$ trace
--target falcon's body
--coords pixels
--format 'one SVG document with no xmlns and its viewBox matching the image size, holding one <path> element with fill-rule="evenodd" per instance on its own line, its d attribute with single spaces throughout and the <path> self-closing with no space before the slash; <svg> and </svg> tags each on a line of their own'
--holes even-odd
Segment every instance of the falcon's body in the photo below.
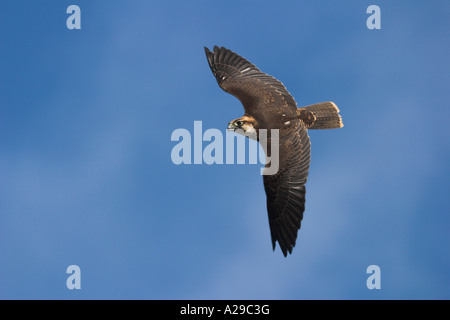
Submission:
<svg viewBox="0 0 450 320">
<path fill-rule="evenodd" d="M 279 135 L 279 169 L 277 173 L 263 176 L 267 200 L 267 204 L 273 249 L 277 240 L 284 255 L 292 253 L 292 249 L 295 245 L 305 206 L 305 185 L 308 175 L 310 160 L 310 143 L 307 129 L 318 129 L 339 128 L 343 126 L 338 109 L 333 102 L 325 102 L 298 109 L 294 99 L 281 82 L 262 72 L 248 61 L 228 49 L 215 46 L 213 52 L 205 48 L 206 55 L 211 69 L 219 85 L 222 89 L 238 98 L 244 106 L 245 112 L 244 116 L 229 123 L 228 128 L 232 130 L 240 129 L 247 133 L 255 133 L 258 140 L 260 129 L 266 129 L 268 136 L 268 145 L 265 149 L 266 154 L 272 148 L 268 147 L 271 142 L 270 129 L 278 129 Z"/>
</svg>

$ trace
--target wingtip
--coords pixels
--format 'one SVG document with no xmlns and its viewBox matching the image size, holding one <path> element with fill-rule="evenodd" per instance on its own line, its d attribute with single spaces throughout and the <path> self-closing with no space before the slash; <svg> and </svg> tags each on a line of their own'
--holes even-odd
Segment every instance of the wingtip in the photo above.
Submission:
<svg viewBox="0 0 450 320">
<path fill-rule="evenodd" d="M 280 248 L 285 258 L 288 256 L 288 251 L 291 255 L 292 253 L 292 249 L 291 247 L 287 248 L 285 248 L 280 245 Z M 272 248 L 274 252 L 276 248 L 276 240 L 274 241 L 272 241 Z"/>
<path fill-rule="evenodd" d="M 333 101 L 329 101 L 330 104 L 334 107 L 338 114 L 340 111 L 338 107 Z"/>
<path fill-rule="evenodd" d="M 204 47 L 206 58 L 207 56 L 207 60 L 213 74 L 215 75 L 215 71 L 213 66 L 214 64 L 214 53 L 210 51 L 207 47 Z"/>
</svg>

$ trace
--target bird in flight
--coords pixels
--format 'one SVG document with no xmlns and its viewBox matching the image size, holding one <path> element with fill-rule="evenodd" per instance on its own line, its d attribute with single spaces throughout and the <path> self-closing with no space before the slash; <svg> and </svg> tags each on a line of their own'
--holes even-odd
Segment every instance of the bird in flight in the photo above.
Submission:
<svg viewBox="0 0 450 320">
<path fill-rule="evenodd" d="M 264 188 L 266 193 L 269 224 L 273 250 L 278 242 L 284 256 L 288 253 L 292 254 L 292 250 L 296 243 L 297 235 L 300 228 L 305 208 L 305 185 L 308 176 L 310 161 L 310 142 L 308 134 L 308 129 L 330 129 L 343 127 L 343 123 L 337 106 L 332 102 L 324 102 L 298 108 L 294 99 L 281 82 L 273 77 L 262 72 L 254 65 L 242 57 L 228 49 L 215 46 L 212 52 L 205 47 L 206 57 L 212 72 L 221 88 L 240 100 L 244 108 L 245 112 L 243 116 L 228 123 L 228 129 L 246 135 L 253 132 L 259 142 L 261 129 L 267 130 L 267 142 L 269 146 L 272 141 L 269 132 L 274 129 L 278 129 L 278 145 L 279 151 L 278 170 L 275 174 L 263 175 Z M 267 158 L 270 149 L 267 145 L 264 149 Z"/>
</svg>

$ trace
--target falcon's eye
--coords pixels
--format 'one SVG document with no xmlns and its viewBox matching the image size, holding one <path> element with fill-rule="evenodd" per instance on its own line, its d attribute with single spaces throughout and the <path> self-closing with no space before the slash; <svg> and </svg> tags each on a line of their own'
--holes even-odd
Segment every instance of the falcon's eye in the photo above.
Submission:
<svg viewBox="0 0 450 320">
<path fill-rule="evenodd" d="M 240 120 L 239 120 L 235 122 L 236 126 L 241 127 L 242 126 L 244 122 Z"/>
</svg>

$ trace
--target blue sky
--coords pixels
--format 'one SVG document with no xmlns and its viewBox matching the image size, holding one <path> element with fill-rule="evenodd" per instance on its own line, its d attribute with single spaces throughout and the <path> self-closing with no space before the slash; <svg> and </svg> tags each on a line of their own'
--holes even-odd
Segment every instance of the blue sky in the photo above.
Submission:
<svg viewBox="0 0 450 320">
<path fill-rule="evenodd" d="M 0 299 L 450 299 L 449 210 L 449 137 L 450 65 L 449 61 L 450 3 L 438 0 L 432 6 L 426 1 L 207 1 L 1 1 L 0 12 Z M 174 146 L 170 136 L 177 127 L 192 130 L 195 120 L 203 120 L 203 128 L 225 129 L 228 122 L 244 114 L 238 100 L 219 89 L 209 69 L 202 47 L 225 46 L 254 62 L 261 70 L 280 79 L 301 106 L 332 99 L 340 108 L 345 125 L 344 129 L 311 132 L 312 154 L 305 215 L 293 255 L 284 258 L 278 248 L 272 252 L 260 165 L 174 165 L 169 157 Z M 81 6 L 81 30 L 66 29 L 66 8 L 73 3 Z M 73 263 L 81 267 L 81 290 L 66 289 L 66 268 Z M 375 264 L 381 267 L 381 290 L 366 289 L 366 267 Z M 373 3 L 381 7 L 381 30 L 368 30 L 366 8 Z"/>
</svg>

